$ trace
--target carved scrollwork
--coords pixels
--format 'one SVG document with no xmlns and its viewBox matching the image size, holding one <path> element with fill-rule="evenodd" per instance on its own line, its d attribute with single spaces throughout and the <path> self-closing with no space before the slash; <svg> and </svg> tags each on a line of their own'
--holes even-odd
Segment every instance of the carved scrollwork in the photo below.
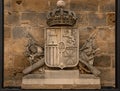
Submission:
<svg viewBox="0 0 120 91">
<path fill-rule="evenodd" d="M 26 49 L 24 55 L 25 53 L 25 55 L 28 59 L 28 60 L 30 63 L 31 66 L 33 64 L 40 60 L 42 59 L 40 58 L 43 58 L 44 51 L 42 47 L 38 44 L 37 43 L 30 34 L 27 36 L 29 39 L 29 41 L 27 45 L 26 44 Z"/>
<path fill-rule="evenodd" d="M 94 58 L 96 55 L 97 51 L 101 50 L 100 49 L 96 47 L 95 43 L 96 35 L 96 30 L 95 33 L 91 34 L 90 36 L 86 41 L 80 50 L 80 54 L 79 57 L 80 59 L 79 68 L 82 74 L 83 73 L 92 73 L 96 75 L 99 75 L 100 73 L 101 72 L 94 67 L 93 68 Z"/>
</svg>

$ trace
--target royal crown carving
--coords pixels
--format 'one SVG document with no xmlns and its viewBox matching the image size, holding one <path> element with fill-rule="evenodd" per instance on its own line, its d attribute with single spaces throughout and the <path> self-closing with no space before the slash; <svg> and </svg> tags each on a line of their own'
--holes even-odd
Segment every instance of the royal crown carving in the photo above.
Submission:
<svg viewBox="0 0 120 91">
<path fill-rule="evenodd" d="M 60 0 L 57 2 L 57 8 L 49 12 L 47 16 L 47 22 L 48 26 L 51 26 L 49 27 L 54 26 L 74 26 L 76 22 L 77 18 L 75 13 L 72 11 L 64 9 L 65 4 L 64 1 Z"/>
</svg>

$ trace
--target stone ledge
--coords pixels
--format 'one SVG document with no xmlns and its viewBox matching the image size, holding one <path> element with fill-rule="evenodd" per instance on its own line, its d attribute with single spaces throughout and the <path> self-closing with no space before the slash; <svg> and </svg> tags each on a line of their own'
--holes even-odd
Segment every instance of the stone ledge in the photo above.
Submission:
<svg viewBox="0 0 120 91">
<path fill-rule="evenodd" d="M 45 74 L 44 75 L 38 74 L 30 74 L 24 77 L 23 76 L 22 82 L 22 86 L 21 84 L 22 89 L 99 89 L 101 88 L 100 79 L 99 77 L 95 77 L 94 75 L 86 74 L 79 74 L 81 75 L 77 74 L 80 72 L 77 70 L 71 70 L 67 71 L 65 70 L 61 70 L 59 71 L 45 71 Z M 64 73 L 64 76 L 63 74 L 61 75 L 59 74 Z M 73 75 L 73 79 L 72 77 Z"/>
</svg>

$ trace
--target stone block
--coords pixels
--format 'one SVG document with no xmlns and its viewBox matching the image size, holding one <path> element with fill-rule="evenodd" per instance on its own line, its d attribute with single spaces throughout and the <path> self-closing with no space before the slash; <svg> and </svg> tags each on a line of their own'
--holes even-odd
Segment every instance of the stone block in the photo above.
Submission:
<svg viewBox="0 0 120 91">
<path fill-rule="evenodd" d="M 100 13 L 96 13 L 90 12 L 89 14 L 88 12 L 88 17 L 89 25 L 92 26 L 101 26 L 106 25 L 106 14 Z"/>
<path fill-rule="evenodd" d="M 13 88 L 17 88 L 18 87 L 19 88 L 21 84 L 21 79 L 19 80 L 12 79 L 6 80 L 5 78 L 3 85 L 3 87 L 8 88 L 12 87 Z"/>
<path fill-rule="evenodd" d="M 109 12 L 111 13 L 107 13 L 107 19 L 106 17 L 107 25 L 111 26 L 115 26 L 115 12 Z"/>
<path fill-rule="evenodd" d="M 12 31 L 12 35 L 14 39 L 19 39 L 25 37 L 25 32 L 26 28 L 24 27 L 15 26 Z"/>
<path fill-rule="evenodd" d="M 7 69 L 15 67 L 14 66 L 14 53 L 11 52 L 13 51 L 11 47 L 12 43 L 13 43 L 11 39 L 8 38 L 8 40 L 5 40 L 4 43 L 4 66 L 5 70 L 7 67 Z"/>
<path fill-rule="evenodd" d="M 97 45 L 100 49 L 100 53 L 102 54 L 103 53 L 107 53 L 108 55 L 108 43 L 105 41 L 97 40 Z M 98 41 L 99 41 L 99 42 L 98 43 Z"/>
<path fill-rule="evenodd" d="M 94 66 L 101 67 L 110 67 L 111 65 L 111 57 L 107 55 L 100 55 L 102 56 L 97 56 L 95 57 Z"/>
<path fill-rule="evenodd" d="M 12 10 L 15 11 L 33 11 L 42 12 L 48 10 L 48 2 L 44 0 L 12 0 Z"/>
<path fill-rule="evenodd" d="M 115 69 L 101 69 L 103 68 L 99 69 L 101 72 L 100 79 L 101 77 L 101 82 L 102 86 L 110 86 L 114 87 L 115 85 Z"/>
<path fill-rule="evenodd" d="M 45 78 L 50 78 L 54 79 L 59 78 L 57 79 L 65 78 L 68 79 L 66 78 L 71 78 L 71 79 L 75 78 L 79 78 L 79 71 L 77 70 L 45 70 Z M 62 83 L 61 81 L 60 83 Z M 55 84 L 54 82 L 53 84 Z M 74 74 L 74 75 L 73 76 L 73 74 Z"/>
<path fill-rule="evenodd" d="M 71 10 L 78 11 L 97 11 L 98 3 L 98 1 L 96 0 L 83 0 L 85 1 L 81 0 L 73 0 L 75 1 L 71 0 L 70 7 Z"/>
<path fill-rule="evenodd" d="M 13 43 L 12 39 L 8 38 L 7 40 L 4 40 L 4 53 L 9 53 L 10 55 L 12 51 L 11 46 Z"/>
<path fill-rule="evenodd" d="M 76 23 L 78 26 L 83 25 L 88 25 L 88 21 L 87 14 L 85 13 L 81 13 L 76 15 L 77 17 L 77 23 Z"/>
<path fill-rule="evenodd" d="M 27 39 L 23 38 L 20 39 L 14 40 L 13 39 L 13 44 L 11 46 L 12 50 L 12 54 L 13 53 L 16 55 L 22 55 L 23 54 L 25 50 L 25 46 L 27 45 Z"/>
<path fill-rule="evenodd" d="M 115 36 L 115 30 L 111 30 L 113 31 L 109 31 L 109 38 L 108 36 L 107 41 L 110 43 L 114 43 L 115 46 L 115 40 L 116 36 L 115 38 L 116 34 Z"/>
<path fill-rule="evenodd" d="M 4 85 L 3 83 L 4 87 L 18 87 L 19 86 L 20 87 L 23 75 L 18 69 L 17 71 L 14 67 L 12 68 L 5 68 L 4 71 Z"/>
<path fill-rule="evenodd" d="M 11 10 L 11 5 L 10 0 L 4 0 L 4 11 L 8 11 Z"/>
<path fill-rule="evenodd" d="M 9 52 L 8 52 L 4 54 L 4 68 L 13 68 L 14 66 L 14 55 Z"/>
<path fill-rule="evenodd" d="M 115 12 L 115 0 L 100 0 L 100 5 L 102 12 Z"/>
<path fill-rule="evenodd" d="M 37 11 L 41 12 L 48 11 L 48 8 L 49 4 L 48 6 L 48 1 L 42 0 L 33 0 L 35 1 L 31 0 L 25 0 L 25 3 L 27 11 Z"/>
<path fill-rule="evenodd" d="M 39 19 L 38 18 L 38 13 L 34 12 L 26 12 L 22 13 L 21 17 L 21 21 L 29 21 L 29 25 L 32 26 L 36 27 L 37 26 L 38 26 Z"/>
<path fill-rule="evenodd" d="M 46 21 L 47 12 L 40 13 L 32 12 L 24 12 L 23 14 L 22 12 L 21 19 L 21 24 L 22 24 L 26 25 L 24 24 L 29 25 L 33 27 L 42 27 L 47 26 Z"/>
<path fill-rule="evenodd" d="M 5 88 L 11 87 L 11 84 L 13 88 L 13 84 L 14 85 L 12 80 L 4 80 L 3 85 L 4 89 Z"/>
<path fill-rule="evenodd" d="M 20 16 L 18 12 L 14 12 L 8 11 L 10 12 L 5 12 L 4 15 L 4 24 L 9 25 L 19 25 L 20 21 L 19 23 L 20 19 Z"/>
<path fill-rule="evenodd" d="M 115 54 L 115 42 L 114 42 L 109 43 L 108 41 L 108 46 L 109 44 L 108 49 L 108 53 L 111 54 Z"/>
<path fill-rule="evenodd" d="M 102 27 L 104 28 L 100 28 L 98 29 L 97 38 L 97 43 L 101 50 L 101 52 L 111 54 L 115 54 L 115 33 L 114 29 L 111 30 L 109 26 L 109 28 L 107 27 Z"/>
<path fill-rule="evenodd" d="M 103 40 L 107 42 L 114 42 L 115 40 L 115 30 L 114 29 L 110 29 L 110 27 L 101 27 L 103 28 L 98 28 L 98 32 L 97 36 L 98 34 L 97 38 L 100 40 Z"/>
<path fill-rule="evenodd" d="M 27 67 L 30 65 L 28 60 L 27 59 L 24 55 L 15 55 L 14 62 L 14 68 L 17 70 L 21 71 L 21 72 Z"/>
<path fill-rule="evenodd" d="M 21 71 L 19 70 L 21 69 L 17 70 L 15 69 L 17 68 L 6 68 L 8 69 L 4 69 L 4 85 L 3 83 L 4 87 L 20 87 L 23 75 Z"/>
<path fill-rule="evenodd" d="M 6 80 L 12 80 L 14 77 L 14 68 L 5 68 L 4 71 L 4 80 L 8 81 Z"/>
<path fill-rule="evenodd" d="M 4 26 L 4 38 L 11 38 L 11 26 Z"/>
</svg>

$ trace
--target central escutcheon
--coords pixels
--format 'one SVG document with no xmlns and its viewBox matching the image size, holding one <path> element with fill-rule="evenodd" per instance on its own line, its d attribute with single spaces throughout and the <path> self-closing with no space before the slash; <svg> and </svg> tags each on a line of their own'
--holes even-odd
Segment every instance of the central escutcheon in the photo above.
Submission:
<svg viewBox="0 0 120 91">
<path fill-rule="evenodd" d="M 53 27 L 49 28 L 46 28 L 45 35 L 46 40 L 45 47 L 45 62 L 48 67 L 58 67 L 62 69 L 68 67 L 74 67 L 78 64 L 79 60 L 79 33 L 77 29 L 72 27 Z"/>
</svg>

